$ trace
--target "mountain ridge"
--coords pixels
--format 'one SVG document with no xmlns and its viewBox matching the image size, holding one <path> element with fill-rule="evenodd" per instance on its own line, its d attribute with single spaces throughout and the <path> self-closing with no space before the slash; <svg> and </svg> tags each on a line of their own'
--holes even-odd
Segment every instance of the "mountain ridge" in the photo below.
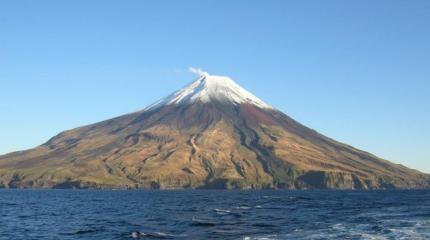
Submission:
<svg viewBox="0 0 430 240">
<path fill-rule="evenodd" d="M 197 188 L 258 189 L 266 188 L 309 189 L 321 188 L 336 189 L 421 189 L 430 187 L 430 175 L 385 160 L 327 137 L 301 124 L 280 111 L 265 103 L 227 77 L 213 76 L 203 72 L 193 83 L 140 111 L 63 132 L 36 148 L 0 156 L 0 187 L 17 188 L 129 188 L 158 189 Z"/>
</svg>

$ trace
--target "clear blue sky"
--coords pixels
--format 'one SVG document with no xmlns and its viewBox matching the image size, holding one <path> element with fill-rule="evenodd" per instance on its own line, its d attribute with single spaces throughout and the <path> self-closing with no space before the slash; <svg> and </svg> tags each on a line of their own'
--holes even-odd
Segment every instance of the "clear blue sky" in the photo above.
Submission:
<svg viewBox="0 0 430 240">
<path fill-rule="evenodd" d="M 186 71 L 189 66 L 199 67 L 213 74 L 227 75 L 265 101 L 306 125 L 322 133 L 395 162 L 430 173 L 430 0 L 299 1 L 123 1 L 87 0 L 59 1 L 29 1 L 3 0 L 0 4 L 0 153 L 30 148 L 41 144 L 60 131 L 103 120 L 140 109 L 192 81 L 194 76 Z"/>
</svg>

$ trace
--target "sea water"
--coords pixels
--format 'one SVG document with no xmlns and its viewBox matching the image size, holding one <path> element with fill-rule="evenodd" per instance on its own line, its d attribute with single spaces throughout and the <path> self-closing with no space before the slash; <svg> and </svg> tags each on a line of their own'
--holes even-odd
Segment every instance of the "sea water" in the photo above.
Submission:
<svg viewBox="0 0 430 240">
<path fill-rule="evenodd" d="M 260 239 L 430 239 L 430 191 L 228 191 L 222 190 L 140 191 L 76 190 L 0 190 L 0 239 L 165 239 L 241 239 L 245 240 Z"/>
</svg>

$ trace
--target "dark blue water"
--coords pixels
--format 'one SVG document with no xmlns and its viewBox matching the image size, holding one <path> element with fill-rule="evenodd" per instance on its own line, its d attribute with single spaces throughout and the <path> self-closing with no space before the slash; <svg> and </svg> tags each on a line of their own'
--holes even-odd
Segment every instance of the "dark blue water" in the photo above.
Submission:
<svg viewBox="0 0 430 240">
<path fill-rule="evenodd" d="M 430 191 L 388 191 L 366 192 L 318 191 L 127 191 L 50 190 L 49 190 L 0 190 L 0 239 L 225 239 L 412 239 L 430 239 Z"/>
</svg>

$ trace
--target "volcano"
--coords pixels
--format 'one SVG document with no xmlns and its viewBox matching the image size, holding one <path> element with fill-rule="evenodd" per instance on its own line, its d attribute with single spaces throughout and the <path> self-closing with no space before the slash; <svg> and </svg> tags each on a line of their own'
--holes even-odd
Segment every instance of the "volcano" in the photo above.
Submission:
<svg viewBox="0 0 430 240">
<path fill-rule="evenodd" d="M 299 189 L 419 189 L 430 187 L 430 175 L 385 160 L 329 138 L 299 123 L 275 108 L 265 103 L 227 77 L 210 75 L 203 71 L 195 82 L 140 111 L 90 125 L 62 132 L 42 145 L 33 149 L 0 156 L 0 187 L 7 188 L 125 188 L 160 189 L 206 188 L 229 189 L 262 189 L 266 188 Z"/>
</svg>

